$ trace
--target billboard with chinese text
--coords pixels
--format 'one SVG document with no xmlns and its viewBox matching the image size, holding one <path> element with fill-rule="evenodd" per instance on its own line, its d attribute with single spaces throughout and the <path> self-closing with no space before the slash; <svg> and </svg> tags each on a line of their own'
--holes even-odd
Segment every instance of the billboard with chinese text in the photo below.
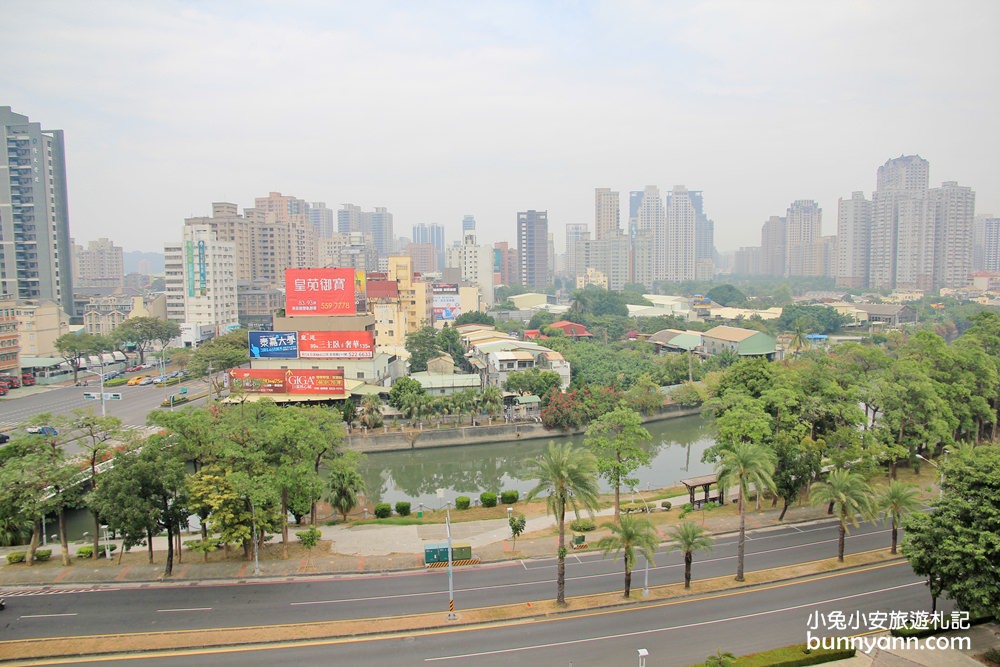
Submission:
<svg viewBox="0 0 1000 667">
<path fill-rule="evenodd" d="M 455 284 L 434 284 L 432 287 L 432 304 L 434 321 L 452 321 L 461 314 L 461 301 L 459 291 L 459 286 Z"/>
<path fill-rule="evenodd" d="M 323 268 L 319 269 L 285 269 L 286 304 L 285 316 L 315 316 L 352 315 L 356 314 L 357 306 L 355 294 L 356 274 L 354 268 Z"/>
<path fill-rule="evenodd" d="M 252 393 L 306 395 L 326 395 L 332 397 L 339 397 L 345 394 L 343 370 L 287 369 L 249 369 L 235 368 L 229 370 L 229 385 L 231 390 Z"/>
<path fill-rule="evenodd" d="M 335 331 L 299 331 L 299 354 L 300 358 L 321 359 L 350 358 L 357 359 L 371 359 L 374 355 L 374 334 L 370 331 L 353 331 L 349 332 Z"/>
<path fill-rule="evenodd" d="M 270 331 L 250 331 L 248 334 L 250 354 L 251 358 L 298 358 L 298 333 L 293 331 L 276 332 Z"/>
</svg>

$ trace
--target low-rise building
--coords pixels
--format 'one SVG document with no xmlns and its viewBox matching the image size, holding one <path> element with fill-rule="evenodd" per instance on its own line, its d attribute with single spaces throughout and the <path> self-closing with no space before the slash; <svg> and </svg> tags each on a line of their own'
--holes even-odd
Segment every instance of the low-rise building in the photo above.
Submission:
<svg viewBox="0 0 1000 667">
<path fill-rule="evenodd" d="M 702 334 L 702 350 L 704 355 L 712 356 L 720 354 L 728 350 L 740 356 L 763 356 L 773 360 L 778 356 L 778 352 L 775 339 L 767 334 L 755 330 L 726 326 L 717 326 Z"/>
</svg>

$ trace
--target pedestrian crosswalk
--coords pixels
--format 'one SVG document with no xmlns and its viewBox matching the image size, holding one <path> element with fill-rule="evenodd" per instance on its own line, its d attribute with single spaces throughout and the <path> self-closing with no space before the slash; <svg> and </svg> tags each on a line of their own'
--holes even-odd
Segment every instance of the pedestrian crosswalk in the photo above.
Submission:
<svg viewBox="0 0 1000 667">
<path fill-rule="evenodd" d="M 128 431 L 139 431 L 146 432 L 147 434 L 156 432 L 160 428 L 154 426 L 131 424 L 122 424 L 121 429 Z M 0 432 L 11 431 L 19 428 L 22 426 L 22 422 L 6 420 L 0 420 Z"/>
<path fill-rule="evenodd" d="M 9 591 L 0 590 L 0 598 L 6 598 L 23 597 L 47 595 L 58 595 L 65 594 L 94 592 L 111 590 L 115 590 L 114 588 L 102 587 L 82 587 L 80 588 L 57 588 L 35 589 L 29 589 Z"/>
</svg>

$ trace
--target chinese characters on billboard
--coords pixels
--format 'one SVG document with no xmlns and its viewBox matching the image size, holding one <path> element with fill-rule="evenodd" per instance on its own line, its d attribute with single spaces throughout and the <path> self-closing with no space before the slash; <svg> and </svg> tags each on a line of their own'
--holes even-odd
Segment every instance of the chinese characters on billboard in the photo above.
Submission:
<svg viewBox="0 0 1000 667">
<path fill-rule="evenodd" d="M 432 288 L 432 297 L 433 317 L 435 321 L 454 321 L 461 313 L 461 301 L 459 291 L 459 286 L 455 284 L 434 284 Z"/>
<path fill-rule="evenodd" d="M 333 397 L 343 396 L 345 392 L 343 370 L 271 369 L 249 369 L 235 368 L 229 370 L 230 388 L 234 391 L 242 391 L 250 393 L 306 395 L 327 395 Z"/>
<path fill-rule="evenodd" d="M 286 316 L 306 316 L 355 315 L 357 308 L 355 291 L 356 283 L 356 274 L 353 268 L 324 268 L 320 269 L 286 269 L 285 274 L 286 302 Z"/>
<path fill-rule="evenodd" d="M 329 331 L 300 331 L 299 336 L 299 357 L 306 359 L 329 359 L 340 358 L 371 359 L 374 355 L 374 333 L 370 331 L 355 331 L 351 332 Z"/>
<path fill-rule="evenodd" d="M 256 331 L 249 331 L 248 335 L 250 354 L 251 358 L 298 358 L 298 332 L 292 331 L 278 332 Z"/>
</svg>

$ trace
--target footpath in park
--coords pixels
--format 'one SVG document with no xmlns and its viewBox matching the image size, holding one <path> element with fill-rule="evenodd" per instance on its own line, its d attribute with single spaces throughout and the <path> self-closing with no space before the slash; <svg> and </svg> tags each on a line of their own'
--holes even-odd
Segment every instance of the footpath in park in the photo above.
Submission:
<svg viewBox="0 0 1000 667">
<path fill-rule="evenodd" d="M 59 545 L 47 545 L 53 549 L 51 560 L 30 566 L 0 562 L 0 597 L 8 598 L 8 614 L 16 608 L 16 598 L 42 589 L 142 585 L 188 585 L 201 581 L 216 583 L 293 579 L 423 569 L 424 545 L 443 542 L 447 540 L 446 527 L 441 522 L 412 525 L 390 525 L 376 524 L 319 526 L 322 536 L 320 545 L 310 553 L 295 544 L 288 559 L 279 558 L 280 544 L 267 545 L 268 555 L 259 561 L 260 577 L 254 577 L 253 563 L 232 555 L 227 561 L 217 558 L 204 562 L 202 556 L 186 550 L 169 580 L 163 578 L 166 538 L 154 538 L 155 563 L 149 565 L 145 548 L 133 549 L 121 565 L 116 558 L 95 560 L 74 558 L 76 549 L 89 544 L 72 543 L 73 564 L 67 568 L 60 563 Z M 473 556 L 486 564 L 514 559 L 552 558 L 558 545 L 552 516 L 542 515 L 528 518 L 523 537 L 517 539 L 515 552 L 506 518 L 451 522 L 453 542 L 471 545 Z M 873 651 L 871 655 L 859 652 L 854 658 L 832 664 L 848 667 L 904 667 L 909 666 L 972 667 L 983 664 L 970 657 L 1000 645 L 1000 628 L 992 623 L 959 633 L 972 639 L 971 650 L 940 652 L 898 649 Z M 824 508 L 796 507 L 791 521 L 777 522 L 778 510 L 769 508 L 747 513 L 747 530 L 752 534 L 784 525 L 828 520 Z M 693 511 L 688 518 L 703 524 L 717 537 L 734 533 L 739 525 L 735 511 Z M 670 498 L 674 508 L 669 512 L 678 513 L 688 496 Z M 613 510 L 607 507 L 595 517 L 598 523 L 609 520 Z M 600 530 L 587 536 L 591 544 L 601 534 Z M 16 549 L 0 549 L 0 556 Z"/>
</svg>

